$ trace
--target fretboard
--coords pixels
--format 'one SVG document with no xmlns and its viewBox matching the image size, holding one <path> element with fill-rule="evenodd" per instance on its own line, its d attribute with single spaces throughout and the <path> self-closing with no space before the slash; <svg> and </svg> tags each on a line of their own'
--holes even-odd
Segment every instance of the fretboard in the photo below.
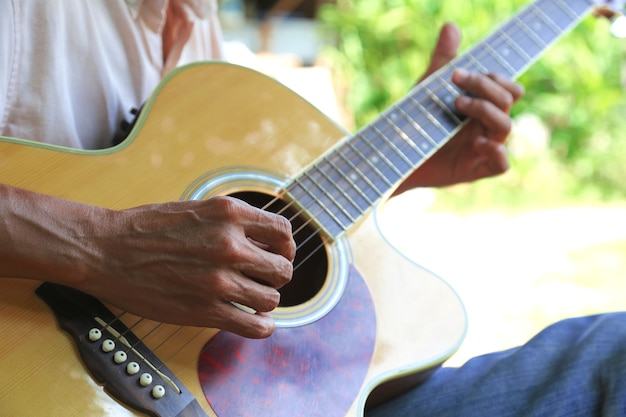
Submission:
<svg viewBox="0 0 626 417">
<path fill-rule="evenodd" d="M 454 101 L 463 92 L 451 82 L 452 73 L 457 67 L 484 73 L 498 73 L 514 79 L 539 57 L 541 53 L 577 24 L 593 7 L 593 0 L 537 0 L 528 5 L 481 42 L 412 89 L 407 96 L 392 106 L 374 121 L 353 136 L 344 140 L 289 184 L 285 189 L 319 224 L 329 237 L 336 238 L 354 224 L 382 198 L 447 142 L 464 123 L 464 118 L 455 112 Z"/>
</svg>

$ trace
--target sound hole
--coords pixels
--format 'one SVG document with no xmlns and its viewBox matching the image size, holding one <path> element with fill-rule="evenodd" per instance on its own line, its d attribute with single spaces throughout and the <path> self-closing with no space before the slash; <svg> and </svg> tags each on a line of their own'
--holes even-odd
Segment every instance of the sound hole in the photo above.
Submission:
<svg viewBox="0 0 626 417">
<path fill-rule="evenodd" d="M 263 208 L 269 212 L 279 213 L 291 221 L 295 240 L 298 248 L 294 262 L 294 274 L 291 282 L 279 290 L 281 297 L 280 307 L 292 307 L 303 303 L 314 297 L 321 289 L 326 279 L 328 270 L 328 260 L 323 241 L 317 228 L 312 222 L 305 225 L 310 218 L 303 213 L 299 213 L 297 207 L 289 206 L 285 201 L 277 199 L 273 196 L 256 192 L 240 192 L 231 194 L 232 197 L 238 198 L 256 207 Z"/>
</svg>

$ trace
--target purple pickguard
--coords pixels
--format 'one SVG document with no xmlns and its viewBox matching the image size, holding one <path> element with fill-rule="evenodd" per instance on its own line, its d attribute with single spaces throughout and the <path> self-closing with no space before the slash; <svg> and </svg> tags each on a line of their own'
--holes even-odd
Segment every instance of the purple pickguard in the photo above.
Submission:
<svg viewBox="0 0 626 417">
<path fill-rule="evenodd" d="M 317 417 L 344 416 L 357 397 L 366 375 L 373 353 L 376 334 L 376 319 L 372 298 L 364 281 L 355 268 L 351 267 L 349 280 L 344 294 L 335 308 L 323 318 L 305 326 L 290 328 L 278 328 L 270 338 L 259 340 L 248 339 L 226 332 L 219 332 L 204 347 L 199 359 L 199 379 L 205 395 L 219 417 L 241 416 L 268 417 Z"/>
</svg>

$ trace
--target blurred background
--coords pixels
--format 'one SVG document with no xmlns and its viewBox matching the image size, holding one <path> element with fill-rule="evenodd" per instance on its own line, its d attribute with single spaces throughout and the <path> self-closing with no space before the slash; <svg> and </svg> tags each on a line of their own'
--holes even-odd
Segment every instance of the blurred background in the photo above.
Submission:
<svg viewBox="0 0 626 417">
<path fill-rule="evenodd" d="M 459 293 L 466 306 L 470 322 L 466 342 L 449 363 L 458 365 L 472 356 L 521 344 L 548 324 L 565 317 L 626 309 L 626 62 L 626 40 L 612 35 L 610 21 L 590 16 L 557 43 L 518 80 L 526 87 L 526 96 L 513 108 L 514 130 L 509 142 L 511 170 L 497 178 L 442 189 L 414 190 L 394 199 L 381 209 L 380 225 L 392 243 L 422 266 L 441 276 Z M 425 70 L 440 27 L 446 22 L 456 22 L 463 34 L 461 52 L 479 41 L 528 2 L 521 0 L 467 0 L 463 2 L 422 0 L 221 0 L 221 16 L 229 60 L 266 72 L 289 86 L 350 132 L 362 126 L 404 95 Z"/>
</svg>

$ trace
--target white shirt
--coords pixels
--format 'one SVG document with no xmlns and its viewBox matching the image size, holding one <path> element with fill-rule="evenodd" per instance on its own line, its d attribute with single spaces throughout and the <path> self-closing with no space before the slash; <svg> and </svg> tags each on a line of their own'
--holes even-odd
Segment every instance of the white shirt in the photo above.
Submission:
<svg viewBox="0 0 626 417">
<path fill-rule="evenodd" d="M 172 51 L 165 65 L 162 49 L 162 31 L 165 20 L 167 0 L 0 0 L 0 135 L 33 140 L 76 148 L 93 149 L 109 147 L 121 121 L 131 119 L 130 109 L 141 107 L 164 75 L 175 66 L 200 60 L 218 59 L 222 58 L 221 41 L 215 0 L 174 0 L 184 3 L 186 18 L 193 23 L 192 33 L 188 41 Z"/>
</svg>

